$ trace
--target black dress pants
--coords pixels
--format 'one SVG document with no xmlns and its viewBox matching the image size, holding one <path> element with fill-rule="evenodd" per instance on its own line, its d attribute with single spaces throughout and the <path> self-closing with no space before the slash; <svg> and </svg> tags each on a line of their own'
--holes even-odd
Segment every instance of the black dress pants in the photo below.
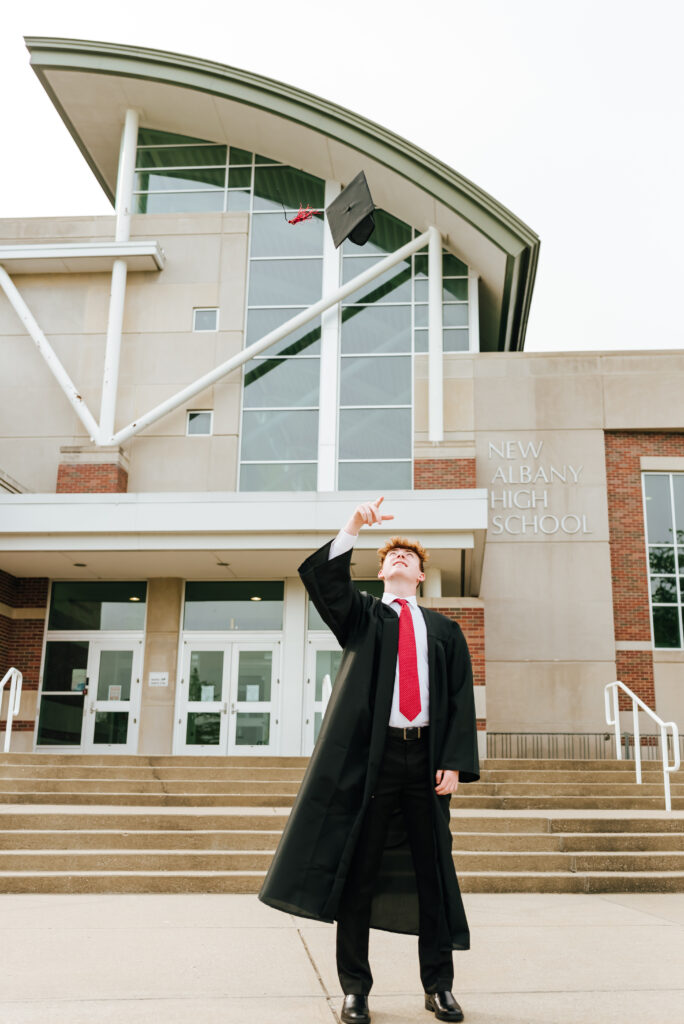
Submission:
<svg viewBox="0 0 684 1024">
<path fill-rule="evenodd" d="M 434 834 L 431 790 L 436 783 L 431 776 L 429 764 L 428 736 L 426 732 L 418 739 L 405 740 L 388 735 L 375 791 L 369 803 L 343 892 L 338 913 L 336 954 L 339 980 L 345 994 L 368 994 L 373 983 L 368 957 L 370 916 L 374 884 L 381 862 L 385 837 L 392 812 L 399 806 L 403 815 L 411 849 L 419 900 L 419 935 L 418 946 L 421 981 L 425 992 L 451 990 L 453 983 L 452 946 L 445 918 L 438 874 Z"/>
</svg>

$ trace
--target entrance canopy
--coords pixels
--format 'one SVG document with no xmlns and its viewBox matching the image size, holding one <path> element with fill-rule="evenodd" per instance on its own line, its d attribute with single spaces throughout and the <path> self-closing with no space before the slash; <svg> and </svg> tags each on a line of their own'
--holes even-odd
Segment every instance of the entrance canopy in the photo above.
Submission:
<svg viewBox="0 0 684 1024">
<path fill-rule="evenodd" d="M 0 496 L 0 517 L 4 525 L 0 538 L 0 568 L 17 577 L 40 576 L 61 579 L 133 579 L 160 577 L 213 580 L 282 578 L 296 575 L 298 566 L 306 555 L 333 537 L 348 519 L 353 506 L 367 499 L 367 494 L 286 493 L 268 494 L 211 492 L 207 493 L 55 494 L 23 494 Z M 376 550 L 393 534 L 420 538 L 430 553 L 430 568 L 441 571 L 444 594 L 476 596 L 479 590 L 487 523 L 487 489 L 387 492 L 384 507 L 396 519 L 361 532 L 353 557 L 353 574 L 359 578 L 375 577 L 377 570 Z"/>
<path fill-rule="evenodd" d="M 535 233 L 497 201 L 448 166 L 398 136 L 352 112 L 290 86 L 245 71 L 186 56 L 116 44 L 52 38 L 26 38 L 32 66 L 108 197 L 114 202 L 121 137 L 127 110 L 138 110 L 140 126 L 210 140 L 262 154 L 330 181 L 346 184 L 363 168 L 376 204 L 422 232 L 432 225 L 439 230 L 444 245 L 480 276 L 480 349 L 494 351 L 522 349 L 536 269 L 539 241 Z"/>
</svg>

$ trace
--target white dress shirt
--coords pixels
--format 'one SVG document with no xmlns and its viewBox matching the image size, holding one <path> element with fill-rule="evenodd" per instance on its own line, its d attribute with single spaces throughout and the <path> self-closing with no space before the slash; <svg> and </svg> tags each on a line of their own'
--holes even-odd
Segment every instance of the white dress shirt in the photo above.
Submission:
<svg viewBox="0 0 684 1024">
<path fill-rule="evenodd" d="M 424 618 L 417 604 L 415 595 L 403 599 L 408 602 L 408 607 L 411 613 L 414 627 L 421 706 L 419 714 L 411 721 L 404 716 L 399 709 L 399 663 L 397 659 L 393 697 L 388 725 L 401 728 L 429 725 L 429 674 L 427 644 L 427 632 Z M 329 548 L 329 560 L 353 548 L 356 537 L 341 529 Z M 398 616 L 401 611 L 401 605 L 397 604 L 397 597 L 385 589 L 381 602 L 390 605 Z"/>
</svg>

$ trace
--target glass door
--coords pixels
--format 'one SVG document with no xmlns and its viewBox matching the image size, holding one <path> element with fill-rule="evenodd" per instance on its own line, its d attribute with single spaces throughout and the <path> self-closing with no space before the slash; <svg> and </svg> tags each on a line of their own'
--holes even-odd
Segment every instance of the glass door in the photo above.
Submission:
<svg viewBox="0 0 684 1024">
<path fill-rule="evenodd" d="M 37 737 L 37 749 L 44 747 L 80 747 L 82 735 L 83 716 L 87 683 L 90 640 L 80 637 L 76 639 L 51 639 L 46 642 Z"/>
<path fill-rule="evenodd" d="M 305 715 L 303 734 L 303 753 L 306 757 L 311 754 L 319 734 L 328 699 L 331 692 L 343 653 L 333 638 L 329 635 L 322 637 L 308 639 L 308 658 Z"/>
<path fill-rule="evenodd" d="M 178 738 L 178 753 L 224 754 L 227 746 L 229 645 L 198 641 L 183 641 L 179 695 Z"/>
<path fill-rule="evenodd" d="M 231 676 L 230 719 L 228 745 L 228 754 L 272 754 L 277 752 L 280 678 L 279 656 L 281 643 L 242 642 L 231 645 Z"/>
<path fill-rule="evenodd" d="M 84 692 L 83 753 L 133 753 L 137 751 L 140 711 L 143 641 L 107 638 L 90 641 L 90 646 Z"/>
<path fill-rule="evenodd" d="M 280 641 L 218 641 L 193 639 L 183 640 L 175 752 L 180 754 L 257 755 L 277 753 L 279 729 Z"/>
</svg>

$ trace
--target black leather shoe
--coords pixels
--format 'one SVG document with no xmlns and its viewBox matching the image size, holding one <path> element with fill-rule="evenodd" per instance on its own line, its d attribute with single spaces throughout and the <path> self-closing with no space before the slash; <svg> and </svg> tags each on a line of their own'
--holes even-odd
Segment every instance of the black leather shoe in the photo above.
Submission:
<svg viewBox="0 0 684 1024">
<path fill-rule="evenodd" d="M 368 1000 L 366 995 L 349 994 L 345 996 L 341 1013 L 341 1021 L 347 1024 L 370 1024 L 371 1019 L 368 1007 Z"/>
<path fill-rule="evenodd" d="M 454 998 L 451 991 L 442 991 L 444 992 L 428 993 L 425 994 L 425 1008 L 435 1013 L 436 1019 L 444 1021 L 459 1022 L 464 1020 L 464 1015 L 459 1005 Z"/>
</svg>

